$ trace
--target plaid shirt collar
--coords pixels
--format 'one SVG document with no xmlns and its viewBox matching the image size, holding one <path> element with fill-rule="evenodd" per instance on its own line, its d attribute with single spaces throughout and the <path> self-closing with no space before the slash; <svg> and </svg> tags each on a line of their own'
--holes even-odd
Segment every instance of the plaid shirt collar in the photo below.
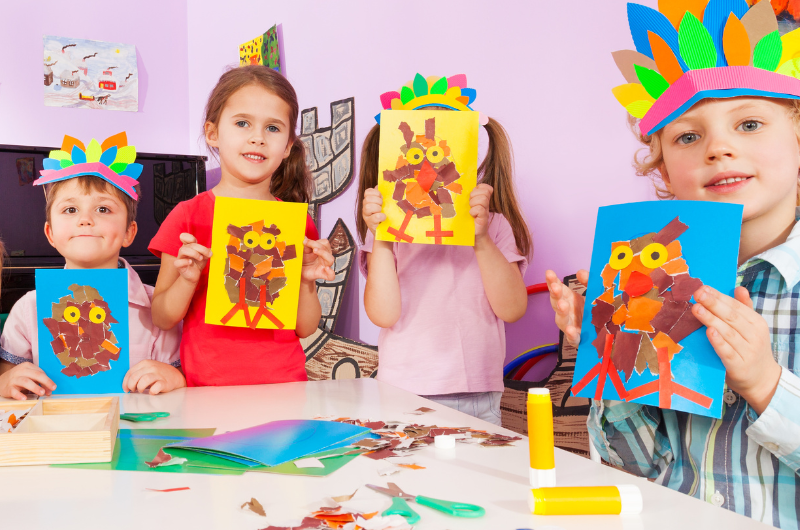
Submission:
<svg viewBox="0 0 800 530">
<path fill-rule="evenodd" d="M 762 261 L 768 262 L 775 267 L 784 279 L 787 290 L 792 290 L 800 280 L 800 223 L 796 222 L 786 241 L 781 244 L 753 257 L 738 268 L 741 275 L 745 270 Z M 796 221 L 800 221 L 800 207 L 796 207 L 795 215 Z"/>
</svg>

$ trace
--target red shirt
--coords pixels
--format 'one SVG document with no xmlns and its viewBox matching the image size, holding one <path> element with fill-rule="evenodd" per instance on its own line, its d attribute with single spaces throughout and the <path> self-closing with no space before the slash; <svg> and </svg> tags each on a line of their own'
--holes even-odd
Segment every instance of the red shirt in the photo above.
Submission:
<svg viewBox="0 0 800 530">
<path fill-rule="evenodd" d="M 242 385 L 306 381 L 305 354 L 294 330 L 271 330 L 230 327 L 205 323 L 205 313 L 209 267 L 205 266 L 184 319 L 180 353 L 181 363 L 188 386 L 213 386 Z M 210 190 L 190 200 L 179 203 L 164 221 L 147 249 L 160 258 L 163 252 L 176 257 L 182 244 L 178 236 L 183 232 L 192 234 L 200 245 L 211 248 L 212 228 L 215 196 Z M 310 215 L 307 219 L 306 236 L 316 241 L 319 237 Z"/>
</svg>

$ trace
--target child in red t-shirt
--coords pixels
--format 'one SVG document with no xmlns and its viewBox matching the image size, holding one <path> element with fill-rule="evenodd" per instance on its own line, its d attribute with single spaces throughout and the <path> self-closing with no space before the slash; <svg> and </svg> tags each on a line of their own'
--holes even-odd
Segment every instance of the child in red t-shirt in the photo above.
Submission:
<svg viewBox="0 0 800 530">
<path fill-rule="evenodd" d="M 315 283 L 317 279 L 333 280 L 334 276 L 332 251 L 328 240 L 318 240 L 318 233 L 311 219 L 307 220 L 302 273 L 296 330 L 271 330 L 227 327 L 205 323 L 206 295 L 215 197 L 222 197 L 309 202 L 311 179 L 305 164 L 304 147 L 295 132 L 299 109 L 294 89 L 284 77 L 265 66 L 253 65 L 230 70 L 223 75 L 211 93 L 205 111 L 204 130 L 207 146 L 218 155 L 221 168 L 221 181 L 214 188 L 178 205 L 169 215 L 150 244 L 149 250 L 161 258 L 161 266 L 153 297 L 152 320 L 161 329 L 170 329 L 184 319 L 181 347 L 181 361 L 188 386 L 258 384 L 306 380 L 305 356 L 298 338 L 311 335 L 317 327 L 321 314 Z"/>
</svg>

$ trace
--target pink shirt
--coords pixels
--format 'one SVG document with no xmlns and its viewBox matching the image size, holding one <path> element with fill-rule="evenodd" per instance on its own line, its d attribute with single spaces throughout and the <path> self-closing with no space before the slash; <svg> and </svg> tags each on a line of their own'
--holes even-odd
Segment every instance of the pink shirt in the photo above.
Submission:
<svg viewBox="0 0 800 530">
<path fill-rule="evenodd" d="M 155 360 L 179 367 L 180 325 L 168 331 L 162 331 L 153 324 L 151 314 L 151 301 L 154 288 L 142 283 L 138 275 L 125 260 L 120 258 L 128 271 L 129 323 L 129 347 L 131 368 L 143 359 Z M 36 291 L 30 291 L 23 296 L 12 308 L 0 338 L 0 347 L 11 356 L 5 360 L 13 362 L 31 361 L 38 366 L 38 332 L 36 308 Z"/>
<path fill-rule="evenodd" d="M 401 316 L 395 325 L 381 330 L 379 336 L 379 365 L 377 379 L 416 394 L 430 395 L 472 392 L 504 391 L 502 373 L 505 356 L 505 323 L 495 315 L 484 292 L 480 271 L 473 247 L 395 243 L 393 247 L 402 301 Z M 517 262 L 523 276 L 529 262 L 518 251 L 510 224 L 501 214 L 490 214 L 488 235 L 510 263 Z M 370 231 L 359 255 L 360 270 L 367 276 L 366 253 L 372 251 L 374 238 Z"/>
</svg>

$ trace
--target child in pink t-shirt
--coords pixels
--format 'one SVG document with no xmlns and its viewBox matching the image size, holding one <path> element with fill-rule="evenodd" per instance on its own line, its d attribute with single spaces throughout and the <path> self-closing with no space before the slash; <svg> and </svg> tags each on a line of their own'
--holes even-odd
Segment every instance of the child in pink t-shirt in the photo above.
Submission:
<svg viewBox="0 0 800 530">
<path fill-rule="evenodd" d="M 504 386 L 502 373 L 505 356 L 505 322 L 514 322 L 524 315 L 528 296 L 523 279 L 531 249 L 530 235 L 519 209 L 512 181 L 512 161 L 508 137 L 500 124 L 490 118 L 484 125 L 489 138 L 488 152 L 478 171 L 479 183 L 470 196 L 470 214 L 475 220 L 475 247 L 397 243 L 373 240 L 377 225 L 386 218 L 382 198 L 377 189 L 379 124 L 370 131 L 364 143 L 359 180 L 358 231 L 363 243 L 359 262 L 367 280 L 364 298 L 366 312 L 371 321 L 380 327 L 378 379 L 495 424 L 500 424 L 500 400 Z M 429 110 L 472 110 L 464 102 L 464 95 L 474 97 L 474 90 L 467 88 L 465 75 L 448 78 L 447 94 L 428 94 L 418 100 L 404 101 L 402 109 L 409 110 L 424 107 Z"/>
</svg>

